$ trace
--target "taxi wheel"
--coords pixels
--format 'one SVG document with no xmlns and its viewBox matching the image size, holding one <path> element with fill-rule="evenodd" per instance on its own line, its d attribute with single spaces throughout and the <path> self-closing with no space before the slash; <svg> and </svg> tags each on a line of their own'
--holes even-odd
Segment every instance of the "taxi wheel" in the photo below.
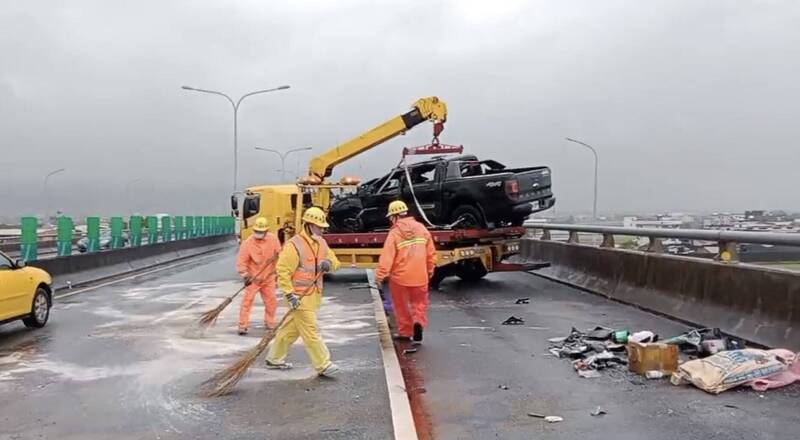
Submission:
<svg viewBox="0 0 800 440">
<path fill-rule="evenodd" d="M 29 328 L 40 328 L 45 326 L 49 318 L 49 316 L 51 305 L 47 291 L 43 287 L 38 287 L 33 299 L 31 313 L 28 318 L 23 319 L 24 325 Z"/>
</svg>

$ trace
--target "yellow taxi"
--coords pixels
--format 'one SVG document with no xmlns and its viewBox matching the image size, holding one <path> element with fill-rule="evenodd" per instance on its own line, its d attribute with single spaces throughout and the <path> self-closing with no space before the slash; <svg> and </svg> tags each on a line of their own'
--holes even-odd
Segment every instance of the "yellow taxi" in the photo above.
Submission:
<svg viewBox="0 0 800 440">
<path fill-rule="evenodd" d="M 15 261 L 0 251 L 0 325 L 20 318 L 28 328 L 41 328 L 47 323 L 52 305 L 52 278 L 47 272 L 41 269 L 27 266 L 20 260 Z"/>
</svg>

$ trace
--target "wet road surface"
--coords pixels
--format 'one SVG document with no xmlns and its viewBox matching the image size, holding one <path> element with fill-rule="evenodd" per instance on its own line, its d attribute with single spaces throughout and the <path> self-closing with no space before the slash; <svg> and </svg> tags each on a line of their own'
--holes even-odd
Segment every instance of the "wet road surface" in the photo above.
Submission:
<svg viewBox="0 0 800 440">
<path fill-rule="evenodd" d="M 404 355 L 400 346 L 398 352 L 421 439 L 586 439 L 599 438 L 619 440 L 660 439 L 790 439 L 800 415 L 800 385 L 759 393 L 744 388 L 713 396 L 691 386 L 672 386 L 667 379 L 648 381 L 623 369 L 603 372 L 600 378 L 584 379 L 577 376 L 569 362 L 549 355 L 547 339 L 567 335 L 572 327 L 587 329 L 597 325 L 634 330 L 652 330 L 665 337 L 679 334 L 686 330 L 685 325 L 529 274 L 493 274 L 475 286 L 449 280 L 442 284 L 443 292 L 431 292 L 430 326 L 425 335 L 425 343 L 416 353 Z M 551 424 L 528 416 L 530 412 L 564 417 L 564 422 Z M 523 318 L 525 325 L 503 327 L 500 323 L 512 315 Z M 599 417 L 589 415 L 599 406 L 609 414 Z M 516 305 L 515 300 L 530 296 L 530 305 Z"/>
<path fill-rule="evenodd" d="M 206 399 L 195 396 L 198 385 L 258 342 L 261 335 L 262 306 L 259 298 L 254 308 L 251 334 L 245 338 L 235 335 L 238 300 L 226 309 L 215 326 L 201 338 L 186 336 L 201 313 L 213 307 L 241 286 L 233 269 L 235 254 L 228 252 L 201 258 L 198 262 L 125 281 L 57 301 L 47 328 L 31 332 L 18 323 L 0 326 L 0 439 L 175 439 L 179 438 L 294 439 L 384 439 L 392 437 L 390 413 L 370 291 L 349 289 L 352 283 L 366 283 L 363 271 L 338 274 L 326 286 L 326 299 L 320 314 L 320 327 L 334 359 L 344 370 L 336 379 L 317 378 L 300 343 L 295 344 L 291 356 L 296 368 L 288 372 L 266 370 L 260 360 L 230 396 Z M 286 311 L 281 303 L 278 316 Z"/>
</svg>

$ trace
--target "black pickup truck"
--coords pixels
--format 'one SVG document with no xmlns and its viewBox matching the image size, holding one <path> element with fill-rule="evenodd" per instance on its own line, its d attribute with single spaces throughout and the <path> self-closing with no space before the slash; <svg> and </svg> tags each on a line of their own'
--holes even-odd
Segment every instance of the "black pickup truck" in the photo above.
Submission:
<svg viewBox="0 0 800 440">
<path fill-rule="evenodd" d="M 552 207 L 555 202 L 551 189 L 550 169 L 546 166 L 510 169 L 493 160 L 479 161 L 473 154 L 447 158 L 439 158 L 409 165 L 407 169 L 398 167 L 385 176 L 365 182 L 359 186 L 355 194 L 342 195 L 332 203 L 329 216 L 332 232 L 362 232 L 386 229 L 389 225 L 386 215 L 390 201 L 401 199 L 407 203 L 415 217 L 420 218 L 417 202 L 433 225 L 460 228 L 484 228 L 521 225 L 529 215 Z M 409 184 L 406 176 L 410 176 L 413 190 Z"/>
</svg>

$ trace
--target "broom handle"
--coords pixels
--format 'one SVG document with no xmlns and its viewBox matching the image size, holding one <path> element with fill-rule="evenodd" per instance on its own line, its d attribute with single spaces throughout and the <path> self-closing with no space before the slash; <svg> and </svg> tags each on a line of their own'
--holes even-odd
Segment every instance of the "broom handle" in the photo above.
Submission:
<svg viewBox="0 0 800 440">
<path fill-rule="evenodd" d="M 275 253 L 264 265 L 255 275 L 253 278 L 257 277 L 259 275 L 272 263 L 276 261 L 279 255 L 279 253 Z M 231 301 L 232 300 L 240 293 L 248 287 L 248 285 L 245 285 L 232 295 L 230 297 Z"/>
</svg>

